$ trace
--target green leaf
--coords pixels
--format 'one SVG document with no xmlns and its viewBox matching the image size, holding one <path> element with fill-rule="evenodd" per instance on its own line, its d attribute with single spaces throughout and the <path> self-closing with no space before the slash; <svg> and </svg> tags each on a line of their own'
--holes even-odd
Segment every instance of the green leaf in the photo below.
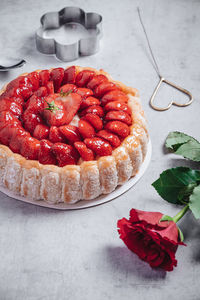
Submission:
<svg viewBox="0 0 200 300">
<path fill-rule="evenodd" d="M 167 137 L 166 139 L 165 146 L 169 149 L 174 150 L 174 147 L 177 147 L 177 145 L 181 145 L 189 141 L 198 141 L 196 140 L 192 137 L 184 133 L 176 131 L 172 132 L 170 132 Z"/>
<path fill-rule="evenodd" d="M 67 96 L 71 93 L 74 91 L 72 89 L 67 92 L 64 92 L 63 89 L 61 89 L 60 94 L 61 97 L 63 97 Z"/>
<path fill-rule="evenodd" d="M 181 155 L 185 158 L 195 161 L 200 161 L 200 143 L 196 141 L 188 141 L 188 142 L 180 146 L 174 154 Z"/>
<path fill-rule="evenodd" d="M 172 217 L 167 215 L 163 215 L 159 222 L 166 221 L 173 221 L 173 218 Z"/>
<path fill-rule="evenodd" d="M 161 197 L 167 201 L 171 203 L 177 204 L 181 204 L 185 203 L 195 187 L 200 183 L 200 171 L 191 169 L 186 167 L 176 167 L 178 168 L 174 168 L 166 170 L 161 174 L 160 175 L 159 179 L 156 180 L 152 185 L 156 190 Z"/>
<path fill-rule="evenodd" d="M 167 148 L 173 150 L 175 154 L 180 155 L 181 155 L 186 158 L 195 161 L 200 161 L 200 144 L 197 140 L 190 136 L 181 132 L 176 132 L 178 131 L 174 132 L 169 133 L 169 134 L 166 140 L 165 145 Z"/>
<path fill-rule="evenodd" d="M 183 233 L 179 227 L 178 228 L 179 238 L 182 243 L 184 241 L 184 237 Z"/>
<path fill-rule="evenodd" d="M 200 185 L 198 185 L 198 186 L 194 188 L 193 192 L 190 196 L 189 199 L 189 206 L 191 210 L 195 217 L 195 218 L 199 219 L 200 217 Z"/>
</svg>

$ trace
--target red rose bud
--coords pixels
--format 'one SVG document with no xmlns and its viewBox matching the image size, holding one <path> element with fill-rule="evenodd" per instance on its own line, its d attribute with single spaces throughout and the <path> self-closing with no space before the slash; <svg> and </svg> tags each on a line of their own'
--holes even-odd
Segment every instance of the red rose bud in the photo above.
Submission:
<svg viewBox="0 0 200 300">
<path fill-rule="evenodd" d="M 124 242 L 129 249 L 139 256 L 139 258 L 147 262 L 153 268 L 161 268 L 167 271 L 172 271 L 174 266 L 177 266 L 177 261 L 175 258 L 175 254 L 179 245 L 184 245 L 179 239 L 179 234 L 177 224 L 173 221 L 160 221 L 163 215 L 162 213 L 158 212 L 147 212 L 139 210 L 133 209 L 130 212 L 130 217 L 128 221 L 126 218 L 124 218 L 118 221 L 118 230 L 120 237 Z"/>
</svg>

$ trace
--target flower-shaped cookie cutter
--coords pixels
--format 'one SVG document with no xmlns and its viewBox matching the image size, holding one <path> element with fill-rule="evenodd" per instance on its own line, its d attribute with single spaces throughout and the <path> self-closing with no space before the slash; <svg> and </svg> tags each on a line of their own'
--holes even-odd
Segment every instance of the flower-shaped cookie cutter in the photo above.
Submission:
<svg viewBox="0 0 200 300">
<path fill-rule="evenodd" d="M 66 7 L 61 10 L 57 12 L 49 12 L 43 15 L 40 20 L 41 26 L 36 32 L 36 46 L 38 50 L 42 53 L 47 54 L 55 54 L 57 58 L 63 61 L 71 61 L 76 59 L 80 56 L 83 56 L 95 54 L 99 49 L 99 42 L 102 35 L 102 16 L 96 13 L 87 13 L 80 8 L 76 7 Z M 84 32 L 84 36 L 81 38 L 77 38 L 76 42 L 69 42 L 68 37 L 69 30 L 75 31 L 79 29 L 79 32 L 81 27 Z M 64 28 L 65 32 L 65 40 L 59 41 L 57 37 L 56 31 L 61 29 Z M 54 32 L 55 38 L 48 34 L 48 33 Z M 77 33 L 73 35 L 77 37 Z"/>
</svg>

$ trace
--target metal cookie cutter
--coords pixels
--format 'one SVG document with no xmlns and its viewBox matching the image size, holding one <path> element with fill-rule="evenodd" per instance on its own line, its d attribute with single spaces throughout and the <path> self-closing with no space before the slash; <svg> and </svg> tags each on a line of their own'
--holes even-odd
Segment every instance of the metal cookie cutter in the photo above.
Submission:
<svg viewBox="0 0 200 300">
<path fill-rule="evenodd" d="M 80 55 L 84 56 L 87 55 L 91 55 L 95 53 L 99 50 L 99 42 L 102 35 L 102 16 L 96 13 L 86 13 L 81 9 L 77 7 L 66 7 L 58 12 L 50 12 L 43 15 L 40 20 L 41 26 L 36 32 L 36 43 L 37 49 L 41 52 L 45 54 L 55 54 L 57 58 L 63 61 L 71 61 L 77 59 Z"/>
</svg>

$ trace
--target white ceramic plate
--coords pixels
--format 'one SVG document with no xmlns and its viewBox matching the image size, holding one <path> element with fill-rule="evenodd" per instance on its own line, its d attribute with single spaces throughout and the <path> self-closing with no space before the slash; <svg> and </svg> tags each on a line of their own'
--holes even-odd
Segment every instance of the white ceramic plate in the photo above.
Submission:
<svg viewBox="0 0 200 300">
<path fill-rule="evenodd" d="M 60 203 L 56 205 L 54 204 L 49 204 L 42 200 L 36 201 L 20 196 L 15 195 L 7 189 L 1 186 L 0 191 L 4 193 L 10 197 L 24 202 L 40 206 L 50 208 L 62 210 L 70 210 L 77 209 L 86 208 L 94 206 L 99 205 L 112 200 L 124 193 L 137 183 L 141 177 L 142 177 L 146 170 L 150 162 L 151 158 L 152 150 L 152 146 L 151 141 L 149 141 L 147 154 L 145 159 L 138 174 L 134 177 L 121 186 L 119 186 L 111 193 L 107 195 L 102 195 L 93 200 L 85 201 L 87 200 L 76 202 L 78 203 L 72 204 Z"/>
</svg>

